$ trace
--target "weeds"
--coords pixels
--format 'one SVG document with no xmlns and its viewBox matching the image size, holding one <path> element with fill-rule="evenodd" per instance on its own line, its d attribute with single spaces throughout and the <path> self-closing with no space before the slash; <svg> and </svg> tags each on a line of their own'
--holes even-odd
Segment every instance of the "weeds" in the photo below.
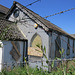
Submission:
<svg viewBox="0 0 75 75">
<path fill-rule="evenodd" d="M 53 69 L 51 72 L 51 73 L 48 72 L 49 71 L 43 70 L 42 68 L 39 68 L 36 66 L 36 68 L 31 68 L 31 67 L 30 68 L 26 60 L 26 58 L 24 58 L 25 62 L 26 63 L 24 67 L 21 67 L 21 66 L 20 67 L 15 67 L 12 70 L 8 71 L 6 69 L 1 72 L 0 75 L 75 75 L 75 61 L 73 60 L 73 61 L 69 61 L 67 62 L 67 66 L 66 66 L 66 62 L 63 61 L 63 62 L 60 62 L 60 64 L 56 67 L 56 69 Z M 41 50 L 42 50 L 43 56 L 46 59 L 46 64 L 48 64 L 49 62 L 47 56 L 46 56 L 46 48 L 45 47 L 43 48 L 41 47 Z M 54 61 L 51 63 L 51 67 L 54 68 L 54 61 L 57 59 L 59 60 L 62 60 L 60 58 L 55 58 Z M 44 67 L 45 68 L 46 66 L 43 64 L 43 61 L 42 61 L 42 67 Z M 64 52 L 64 50 L 62 52 L 60 51 L 60 54 L 63 55 Z M 39 45 L 37 45 L 39 47 Z M 62 56 L 63 57 L 63 56 Z M 62 63 L 62 64 L 61 64 Z M 48 67 L 48 66 L 47 67 Z M 59 67 L 58 67 L 59 66 Z"/>
<path fill-rule="evenodd" d="M 50 73 L 47 72 L 49 71 L 43 71 L 43 69 L 41 68 L 38 69 L 36 66 L 36 68 L 32 68 L 28 66 L 28 71 L 26 67 L 20 67 L 16 68 L 16 67 L 10 71 L 4 70 L 0 73 L 0 75 L 64 75 L 64 73 L 63 68 L 57 68 L 57 70 L 54 70 Z M 68 69 L 68 71 L 66 75 L 75 75 L 75 68 L 72 64 Z M 65 69 L 65 71 L 66 71 L 66 70 Z"/>
</svg>

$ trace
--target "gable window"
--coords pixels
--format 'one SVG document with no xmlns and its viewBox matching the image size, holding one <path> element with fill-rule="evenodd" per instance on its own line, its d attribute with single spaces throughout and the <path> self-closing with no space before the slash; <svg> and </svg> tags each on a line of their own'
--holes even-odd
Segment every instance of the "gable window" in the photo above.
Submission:
<svg viewBox="0 0 75 75">
<path fill-rule="evenodd" d="M 60 36 L 57 36 L 56 40 L 55 41 L 55 57 L 56 57 L 60 58 L 61 56 L 60 52 L 61 50 L 61 41 Z"/>
<path fill-rule="evenodd" d="M 16 9 L 13 14 L 13 15 L 16 19 L 19 15 L 19 11 L 20 10 Z"/>
<path fill-rule="evenodd" d="M 66 56 L 70 55 L 70 48 L 69 43 L 70 45 L 69 39 L 68 37 L 68 39 L 67 50 L 66 54 L 68 55 Z"/>
</svg>

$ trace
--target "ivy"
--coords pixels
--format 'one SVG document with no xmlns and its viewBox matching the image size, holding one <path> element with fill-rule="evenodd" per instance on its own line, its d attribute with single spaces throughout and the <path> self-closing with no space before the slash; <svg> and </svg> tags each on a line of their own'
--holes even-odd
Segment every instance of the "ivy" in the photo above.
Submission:
<svg viewBox="0 0 75 75">
<path fill-rule="evenodd" d="M 10 25 L 11 24 L 5 25 L 6 26 L 1 25 L 0 30 L 0 40 L 7 40 L 7 42 L 10 38 L 11 36 L 12 38 L 12 31 L 14 31 L 14 28 L 12 26 L 14 26 L 15 24 L 14 22 L 13 25 L 12 24 Z"/>
<path fill-rule="evenodd" d="M 0 39 L 1 40 L 8 40 L 8 38 L 6 38 L 7 32 L 8 32 L 10 28 L 9 27 L 4 29 L 3 30 L 2 32 L 1 30 Z"/>
</svg>

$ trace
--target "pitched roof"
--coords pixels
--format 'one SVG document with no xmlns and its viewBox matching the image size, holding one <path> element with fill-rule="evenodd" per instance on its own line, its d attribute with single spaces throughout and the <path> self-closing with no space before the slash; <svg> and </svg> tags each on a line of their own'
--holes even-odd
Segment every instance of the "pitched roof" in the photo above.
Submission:
<svg viewBox="0 0 75 75">
<path fill-rule="evenodd" d="M 71 36 L 75 38 L 75 34 L 71 34 Z"/>
<path fill-rule="evenodd" d="M 8 14 L 7 13 L 9 9 L 9 8 L 6 7 L 0 4 L 0 12 L 4 14 Z"/>
<path fill-rule="evenodd" d="M 3 19 L 0 18 L 0 40 L 27 40 L 22 34 L 18 28 L 16 24 L 10 21 Z"/>
<path fill-rule="evenodd" d="M 61 33 L 66 35 L 67 36 L 71 37 L 71 38 L 75 39 L 74 37 L 73 37 L 69 34 L 60 28 L 49 21 L 40 16 L 34 12 L 24 6 L 19 3 L 15 1 L 14 1 L 13 5 L 9 11 L 6 17 L 8 17 L 13 9 L 16 5 L 17 4 L 19 4 L 22 8 L 23 6 L 23 10 L 24 9 L 32 15 L 34 16 L 32 17 L 35 17 L 37 19 L 47 27 L 52 30 L 57 31 Z"/>
</svg>

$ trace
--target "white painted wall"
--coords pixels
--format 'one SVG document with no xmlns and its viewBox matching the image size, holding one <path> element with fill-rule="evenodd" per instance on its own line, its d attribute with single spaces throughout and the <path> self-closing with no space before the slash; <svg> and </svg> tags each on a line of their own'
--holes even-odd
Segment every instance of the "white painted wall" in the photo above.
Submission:
<svg viewBox="0 0 75 75">
<path fill-rule="evenodd" d="M 18 20 L 20 17 L 20 22 L 22 18 L 28 18 L 24 20 L 27 22 L 17 23 L 17 25 L 26 37 L 28 40 L 28 47 L 30 47 L 31 40 L 35 33 L 36 33 L 41 37 L 43 48 L 45 45 L 46 49 L 46 54 L 48 58 L 49 48 L 49 36 L 44 30 L 39 27 L 36 29 L 34 27 L 35 22 L 33 21 L 21 11 L 20 12 L 19 17 L 15 18 Z M 9 20 L 11 21 L 15 21 L 15 19 L 13 15 L 13 12 L 10 16 Z M 44 65 L 47 66 L 46 62 L 44 62 Z M 45 60 L 47 59 L 43 58 L 44 61 L 47 61 Z M 32 66 L 32 63 L 30 63 L 30 66 Z M 34 63 L 35 67 L 37 66 L 35 64 L 37 63 Z M 39 63 L 38 65 L 40 65 Z M 16 9 L 17 9 L 17 8 L 16 7 Z M 43 26 L 44 26 L 44 25 L 43 24 Z M 37 58 L 37 57 L 36 56 L 36 58 Z"/>
<path fill-rule="evenodd" d="M 29 62 L 30 67 L 35 68 L 35 66 L 38 66 L 38 68 L 42 67 L 41 59 L 42 57 L 30 56 L 28 56 Z M 36 61 L 38 62 L 35 62 Z"/>
<path fill-rule="evenodd" d="M 2 69 L 2 54 L 3 48 L 3 44 L 0 40 L 0 46 L 1 44 L 0 51 L 0 73 Z"/>
</svg>

